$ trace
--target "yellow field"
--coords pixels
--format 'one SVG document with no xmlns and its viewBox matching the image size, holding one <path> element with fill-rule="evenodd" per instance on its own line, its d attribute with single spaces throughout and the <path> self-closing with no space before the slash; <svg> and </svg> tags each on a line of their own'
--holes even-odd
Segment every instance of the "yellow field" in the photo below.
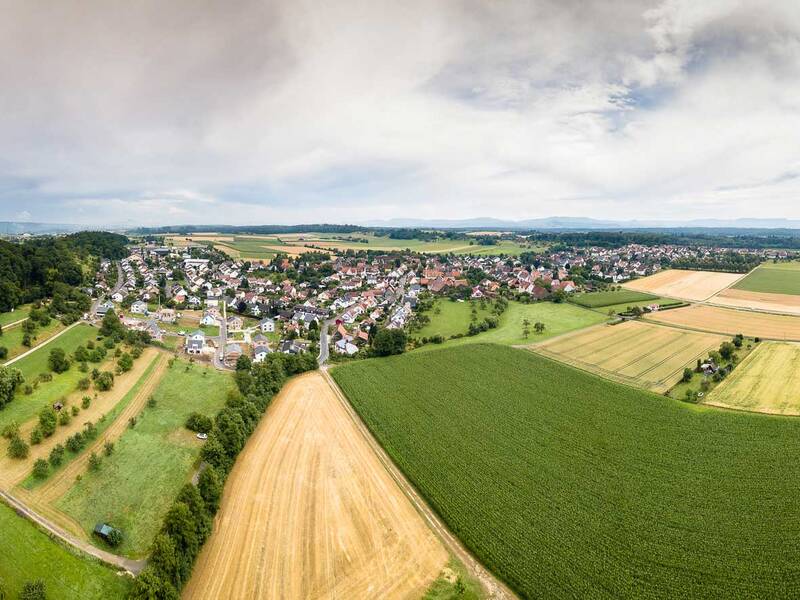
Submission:
<svg viewBox="0 0 800 600">
<path fill-rule="evenodd" d="M 797 392 L 800 387 L 800 345 L 775 342 L 766 342 L 758 345 L 754 351 L 736 368 L 730 376 L 714 389 L 705 402 L 712 405 L 774 414 L 793 415 L 800 415 L 800 396 Z"/>
<path fill-rule="evenodd" d="M 657 312 L 647 316 L 645 320 L 704 331 L 733 335 L 740 333 L 749 337 L 760 337 L 766 339 L 789 341 L 800 341 L 800 317 L 742 310 L 738 310 L 705 305 L 695 305 L 689 307 Z"/>
<path fill-rule="evenodd" d="M 680 381 L 684 367 L 693 366 L 697 359 L 705 357 L 712 350 L 716 350 L 726 338 L 713 334 L 700 333 L 649 324 L 638 321 L 630 321 L 619 325 L 598 327 L 554 339 L 531 348 L 536 352 L 610 379 L 662 393 L 668 390 Z"/>
<path fill-rule="evenodd" d="M 711 302 L 715 304 L 739 308 L 747 308 L 760 311 L 800 315 L 800 296 L 774 293 L 749 291 L 731 288 L 724 290 L 712 298 Z"/>
<path fill-rule="evenodd" d="M 273 598 L 421 598 L 447 562 L 447 553 L 380 461 L 319 371 L 291 379 L 273 402 L 238 459 L 230 475 L 212 535 L 200 555 L 191 580 L 183 594 L 183 600 Z"/>
<path fill-rule="evenodd" d="M 623 284 L 624 288 L 660 296 L 692 301 L 703 301 L 713 296 L 742 278 L 743 274 L 720 273 L 714 272 L 696 271 L 666 270 L 645 278 L 639 279 Z"/>
</svg>

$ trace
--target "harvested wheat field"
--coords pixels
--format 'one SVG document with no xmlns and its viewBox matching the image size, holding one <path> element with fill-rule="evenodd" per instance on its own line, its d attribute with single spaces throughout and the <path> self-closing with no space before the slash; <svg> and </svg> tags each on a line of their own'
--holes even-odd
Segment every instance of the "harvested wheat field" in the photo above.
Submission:
<svg viewBox="0 0 800 600">
<path fill-rule="evenodd" d="M 665 270 L 654 275 L 625 283 L 622 287 L 632 290 L 649 293 L 654 295 L 692 301 L 702 301 L 707 299 L 733 284 L 745 275 L 737 274 L 699 271 Z"/>
<path fill-rule="evenodd" d="M 718 307 L 706 305 L 696 305 L 647 315 L 646 320 L 703 331 L 732 335 L 740 333 L 746 336 L 785 341 L 800 341 L 800 317 Z"/>
<path fill-rule="evenodd" d="M 291 380 L 276 398 L 237 461 L 228 480 L 212 536 L 205 545 L 183 597 L 187 599 L 316 598 L 420 598 L 446 565 L 448 554 L 380 462 L 322 375 L 315 371 Z"/>
<path fill-rule="evenodd" d="M 579 332 L 573 335 L 562 336 L 531 348 L 538 353 L 607 378 L 662 393 L 668 390 L 680 381 L 684 368 L 694 364 L 697 359 L 707 356 L 709 351 L 717 349 L 727 338 L 714 334 L 702 333 L 633 321 L 613 326 L 602 326 Z"/>
<path fill-rule="evenodd" d="M 706 404 L 773 414 L 800 415 L 800 396 L 796 393 L 800 386 L 800 346 L 796 344 L 773 342 L 763 342 L 708 396 Z"/>
<path fill-rule="evenodd" d="M 733 288 L 724 290 L 710 300 L 713 304 L 770 312 L 800 315 L 800 296 L 765 292 L 756 292 Z"/>
</svg>

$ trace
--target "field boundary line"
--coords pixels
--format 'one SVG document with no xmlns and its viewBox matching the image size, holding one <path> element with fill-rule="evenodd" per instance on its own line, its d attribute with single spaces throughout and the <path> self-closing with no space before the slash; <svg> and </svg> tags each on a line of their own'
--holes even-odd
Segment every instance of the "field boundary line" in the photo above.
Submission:
<svg viewBox="0 0 800 600">
<path fill-rule="evenodd" d="M 76 322 L 68 326 L 56 334 L 46 339 L 46 340 L 20 355 L 4 363 L 3 366 L 9 366 L 36 351 L 42 348 L 68 331 L 73 328 L 82 323 L 81 321 L 76 321 Z"/>
<path fill-rule="evenodd" d="M 512 590 L 481 563 L 449 529 L 436 512 L 432 509 L 391 458 L 367 427 L 326 368 L 320 370 L 331 389 L 356 427 L 391 477 L 431 529 L 444 544 L 447 550 L 457 557 L 480 583 L 490 599 L 509 600 L 519 598 Z"/>
</svg>

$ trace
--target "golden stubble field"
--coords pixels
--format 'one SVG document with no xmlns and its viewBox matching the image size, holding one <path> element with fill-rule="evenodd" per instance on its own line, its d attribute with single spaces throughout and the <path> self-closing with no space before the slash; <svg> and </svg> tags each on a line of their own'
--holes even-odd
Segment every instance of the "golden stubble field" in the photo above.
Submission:
<svg viewBox="0 0 800 600">
<path fill-rule="evenodd" d="M 322 375 L 315 371 L 291 380 L 276 398 L 240 456 L 228 480 L 213 534 L 206 544 L 183 595 L 184 599 L 319 598 L 420 598 L 446 565 L 448 554 L 380 462 Z"/>
<path fill-rule="evenodd" d="M 623 284 L 623 288 L 641 292 L 650 293 L 654 295 L 692 301 L 705 301 L 742 278 L 744 274 L 737 274 L 701 271 L 686 271 L 669 269 L 645 278 L 634 280 Z"/>
<path fill-rule="evenodd" d="M 738 308 L 746 308 L 760 311 L 782 313 L 800 316 L 800 296 L 774 293 L 749 291 L 732 288 L 723 290 L 709 301 L 714 304 Z"/>
<path fill-rule="evenodd" d="M 758 337 L 781 341 L 800 341 L 800 317 L 743 310 L 706 305 L 694 305 L 688 307 L 654 313 L 647 316 L 645 320 L 681 327 L 729 335 L 742 334 L 749 337 Z"/>
<path fill-rule="evenodd" d="M 633 321 L 613 326 L 601 326 L 569 335 L 559 337 L 531 348 L 536 352 L 610 379 L 662 393 L 668 390 L 681 380 L 684 367 L 693 366 L 697 359 L 707 356 L 710 351 L 717 349 L 726 337 Z"/>
<path fill-rule="evenodd" d="M 705 404 L 772 414 L 793 415 L 800 415 L 800 397 L 797 392 L 800 388 L 800 345 L 793 343 L 763 342 L 736 368 L 730 376 L 714 389 L 707 399 Z"/>
</svg>

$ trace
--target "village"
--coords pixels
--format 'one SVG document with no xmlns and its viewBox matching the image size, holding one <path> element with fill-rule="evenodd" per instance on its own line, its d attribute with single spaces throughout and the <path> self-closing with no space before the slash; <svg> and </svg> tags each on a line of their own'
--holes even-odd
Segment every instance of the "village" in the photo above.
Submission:
<svg viewBox="0 0 800 600">
<path fill-rule="evenodd" d="M 152 340 L 196 360 L 209 362 L 219 369 L 233 369 L 242 355 L 257 363 L 273 352 L 292 354 L 315 352 L 324 360 L 329 356 L 358 356 L 377 328 L 404 329 L 413 319 L 419 299 L 445 295 L 456 300 L 492 299 L 500 295 L 525 301 L 563 300 L 566 295 L 599 289 L 658 272 L 681 260 L 705 260 L 731 250 L 688 246 L 631 244 L 617 248 L 561 248 L 516 256 L 482 256 L 360 252 L 336 257 L 314 252 L 291 257 L 281 255 L 267 262 L 233 259 L 209 246 L 177 247 L 148 243 L 132 245 L 129 256 L 115 264 L 103 260 L 91 295 L 105 300 L 96 304 L 91 318 L 101 319 L 108 310 L 114 310 L 128 329 L 148 332 Z M 785 258 L 786 252 L 742 249 L 741 254 L 758 256 L 758 260 Z"/>
</svg>

